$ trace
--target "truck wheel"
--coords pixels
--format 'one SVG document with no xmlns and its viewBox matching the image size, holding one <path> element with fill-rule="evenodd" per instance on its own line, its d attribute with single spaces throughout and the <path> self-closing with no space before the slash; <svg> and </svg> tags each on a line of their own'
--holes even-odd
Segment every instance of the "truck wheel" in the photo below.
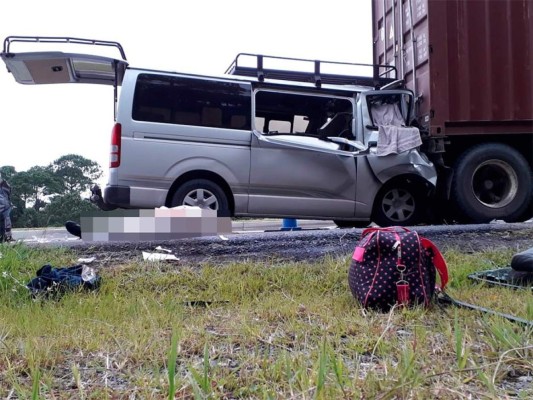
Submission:
<svg viewBox="0 0 533 400">
<path fill-rule="evenodd" d="M 525 158 L 517 151 L 508 145 L 495 143 L 490 143 L 475 146 L 460 156 L 455 165 L 454 177 L 452 181 L 452 197 L 457 210 L 472 222 L 477 223 L 485 223 L 495 219 L 502 219 L 509 222 L 518 220 L 522 216 L 526 214 L 528 207 L 531 207 L 532 185 L 532 179 L 531 170 Z"/>
<path fill-rule="evenodd" d="M 225 217 L 230 216 L 229 205 L 227 198 L 223 190 L 216 184 L 210 180 L 202 179 L 193 179 L 181 185 L 175 193 L 172 200 L 172 206 L 178 206 L 183 205 L 199 207 L 203 209 L 217 210 L 218 216 Z"/>
<path fill-rule="evenodd" d="M 373 221 L 381 227 L 392 226 L 396 225 L 399 226 L 416 225 L 422 221 L 425 211 L 424 200 L 422 195 L 422 191 L 414 182 L 395 182 L 384 186 L 377 195 L 373 210 Z"/>
</svg>

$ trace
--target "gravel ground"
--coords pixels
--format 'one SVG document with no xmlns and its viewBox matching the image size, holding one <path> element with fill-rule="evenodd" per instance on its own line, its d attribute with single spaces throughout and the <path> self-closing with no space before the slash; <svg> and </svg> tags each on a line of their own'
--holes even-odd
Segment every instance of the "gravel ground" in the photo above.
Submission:
<svg viewBox="0 0 533 400">
<path fill-rule="evenodd" d="M 327 255 L 342 256 L 351 254 L 361 234 L 362 229 L 333 229 L 331 230 L 307 230 L 284 232 L 272 232 L 226 235 L 225 238 L 217 236 L 156 242 L 85 242 L 81 241 L 69 242 L 60 246 L 69 246 L 81 257 L 95 256 L 101 262 L 114 264 L 142 259 L 142 251 L 154 252 L 157 245 L 171 250 L 174 255 L 180 259 L 180 263 L 220 263 L 243 260 L 267 260 L 314 261 Z M 416 227 L 416 231 L 433 241 L 441 250 L 454 249 L 467 253 L 491 249 L 510 249 L 520 251 L 533 247 L 533 222 L 513 224 L 455 225 L 445 226 L 424 226 Z"/>
</svg>

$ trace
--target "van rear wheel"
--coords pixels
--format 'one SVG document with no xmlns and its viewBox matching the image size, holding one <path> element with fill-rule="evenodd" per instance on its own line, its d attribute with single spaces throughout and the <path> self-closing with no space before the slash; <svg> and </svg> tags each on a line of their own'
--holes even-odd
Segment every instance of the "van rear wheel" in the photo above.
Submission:
<svg viewBox="0 0 533 400">
<path fill-rule="evenodd" d="M 187 182 L 180 186 L 174 194 L 172 201 L 172 206 L 179 206 L 183 205 L 197 207 L 217 211 L 218 216 L 230 216 L 229 205 L 227 197 L 219 185 L 209 180 L 203 179 L 195 179 Z"/>
</svg>

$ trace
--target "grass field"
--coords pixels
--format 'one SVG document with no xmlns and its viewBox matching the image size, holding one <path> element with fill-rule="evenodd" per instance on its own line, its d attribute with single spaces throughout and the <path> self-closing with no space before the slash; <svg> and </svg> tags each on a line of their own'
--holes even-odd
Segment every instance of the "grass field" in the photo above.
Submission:
<svg viewBox="0 0 533 400">
<path fill-rule="evenodd" d="M 0 245 L 0 398 L 19 399 L 224 399 L 241 398 L 274 399 L 412 399 L 533 398 L 533 330 L 505 320 L 454 307 L 429 309 L 396 309 L 387 314 L 365 312 L 351 296 L 347 279 L 348 256 L 318 260 L 314 263 L 255 262 L 220 265 L 185 265 L 178 263 L 147 263 L 139 259 L 127 264 L 98 269 L 103 283 L 97 292 L 72 292 L 53 299 L 32 299 L 24 286 L 42 265 L 67 266 L 77 263 L 74 255 L 65 250 L 32 248 L 20 245 Z M 467 275 L 474 271 L 508 264 L 512 253 L 496 252 L 461 254 L 458 250 L 444 253 L 449 266 L 451 278 L 449 293 L 459 299 L 533 320 L 533 297 L 531 291 L 483 287 L 468 280 Z"/>
</svg>

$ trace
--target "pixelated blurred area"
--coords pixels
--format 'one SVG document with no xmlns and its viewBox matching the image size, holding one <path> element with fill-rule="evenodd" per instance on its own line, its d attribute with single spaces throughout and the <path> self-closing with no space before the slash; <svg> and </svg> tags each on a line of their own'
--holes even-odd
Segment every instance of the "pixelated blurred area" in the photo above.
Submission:
<svg viewBox="0 0 533 400">
<path fill-rule="evenodd" d="M 173 208 L 161 208 L 142 210 L 127 210 L 97 211 L 81 215 L 81 222 L 82 240 L 87 241 L 152 241 L 169 240 L 205 236 L 212 236 L 232 232 L 232 223 L 230 217 L 218 217 L 216 211 L 197 207 L 180 206 Z"/>
</svg>

